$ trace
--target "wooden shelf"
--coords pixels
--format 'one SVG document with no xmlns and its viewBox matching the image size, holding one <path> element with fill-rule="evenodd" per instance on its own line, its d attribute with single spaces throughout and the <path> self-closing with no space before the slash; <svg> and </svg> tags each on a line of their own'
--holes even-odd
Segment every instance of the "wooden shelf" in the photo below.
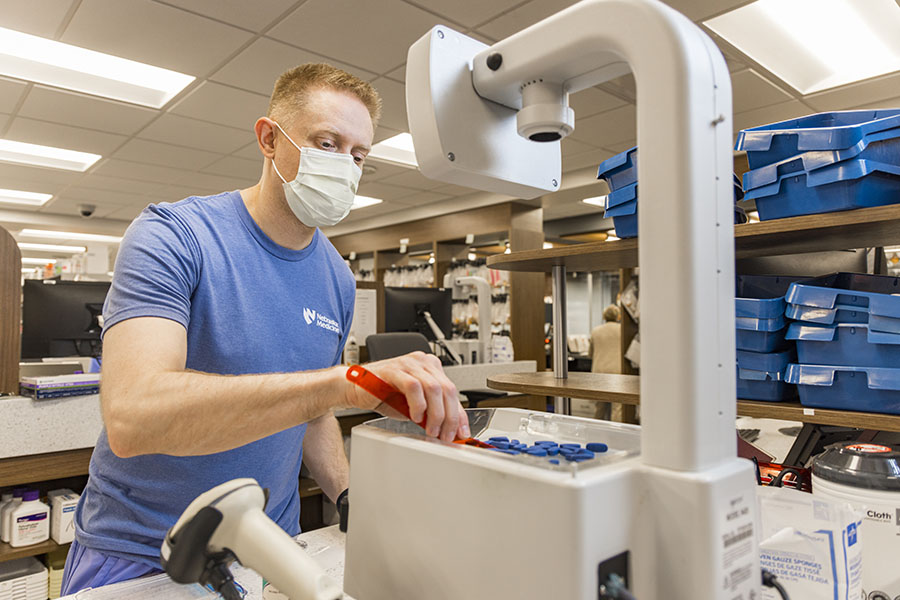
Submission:
<svg viewBox="0 0 900 600">
<path fill-rule="evenodd" d="M 52 552 L 60 548 L 69 546 L 69 544 L 59 545 L 51 539 L 46 540 L 48 541 L 20 548 L 13 548 L 8 544 L 0 542 L 0 562 L 8 561 L 26 557 L 35 556 Z"/>
<path fill-rule="evenodd" d="M 88 474 L 88 469 L 93 448 L 82 449 L 0 459 L 0 487 L 6 487 Z"/>
<path fill-rule="evenodd" d="M 488 378 L 487 385 L 493 389 L 539 395 L 578 398 L 627 404 L 640 404 L 639 376 L 584 373 L 572 372 L 567 380 L 557 380 L 551 371 L 538 373 L 500 374 Z M 806 407 L 795 401 L 771 402 L 745 400 L 737 399 L 737 414 L 743 416 L 778 419 L 825 425 L 833 425 L 883 431 L 900 432 L 900 415 L 813 408 Z"/>
<path fill-rule="evenodd" d="M 900 205 L 887 206 L 735 225 L 736 258 L 743 258 L 894 245 L 900 243 Z M 524 272 L 550 272 L 553 266 L 565 266 L 572 271 L 590 271 L 613 270 L 638 266 L 637 238 L 609 242 L 595 242 L 545 250 L 532 250 L 488 257 L 487 265 L 495 269 Z"/>
</svg>

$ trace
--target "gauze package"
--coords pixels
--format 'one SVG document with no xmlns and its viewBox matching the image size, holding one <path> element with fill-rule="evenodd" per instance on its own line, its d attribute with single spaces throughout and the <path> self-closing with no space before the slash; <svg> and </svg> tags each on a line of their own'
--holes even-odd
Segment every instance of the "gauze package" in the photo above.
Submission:
<svg viewBox="0 0 900 600">
<path fill-rule="evenodd" d="M 775 574 L 791 598 L 826 600 L 860 600 L 862 587 L 862 539 L 860 532 L 862 515 L 848 504 L 818 500 L 810 494 L 787 488 L 760 486 L 757 495 L 760 517 L 760 549 L 761 567 Z M 775 589 L 763 587 L 762 600 L 780 600 L 780 596 Z"/>
</svg>

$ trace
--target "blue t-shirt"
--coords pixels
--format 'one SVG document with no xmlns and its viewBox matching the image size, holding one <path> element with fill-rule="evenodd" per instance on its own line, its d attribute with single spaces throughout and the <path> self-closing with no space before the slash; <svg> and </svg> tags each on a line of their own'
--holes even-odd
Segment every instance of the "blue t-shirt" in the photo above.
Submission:
<svg viewBox="0 0 900 600">
<path fill-rule="evenodd" d="M 238 191 L 149 206 L 129 228 L 119 250 L 113 282 L 104 307 L 104 332 L 124 320 L 137 317 L 161 317 L 181 323 L 187 331 L 186 369 L 232 375 L 322 369 L 338 364 L 353 315 L 355 279 L 337 251 L 318 229 L 308 247 L 297 251 L 278 246 L 259 228 L 247 210 Z M 111 452 L 105 428 L 101 434 L 90 462 L 89 480 L 76 512 L 76 540 L 86 547 L 156 566 L 164 534 L 197 495 L 221 483 L 238 477 L 252 477 L 270 491 L 266 513 L 289 534 L 299 534 L 298 480 L 306 425 L 300 425 L 235 449 L 210 455 L 183 457 L 158 454 L 122 459 Z M 214 429 L 225 416 L 210 412 L 208 424 Z"/>
</svg>

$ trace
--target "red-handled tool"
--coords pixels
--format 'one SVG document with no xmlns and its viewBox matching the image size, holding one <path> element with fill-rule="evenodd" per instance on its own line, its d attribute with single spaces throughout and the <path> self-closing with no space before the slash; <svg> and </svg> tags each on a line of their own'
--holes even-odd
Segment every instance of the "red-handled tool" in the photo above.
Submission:
<svg viewBox="0 0 900 600">
<path fill-rule="evenodd" d="M 393 386 L 359 365 L 351 365 L 348 370 L 346 376 L 347 380 L 357 385 L 412 421 L 406 396 Z M 493 446 L 474 438 L 459 438 L 454 442 L 485 448 L 494 448 Z M 427 423 L 427 415 L 423 415 L 422 420 L 416 423 L 425 430 Z"/>
</svg>

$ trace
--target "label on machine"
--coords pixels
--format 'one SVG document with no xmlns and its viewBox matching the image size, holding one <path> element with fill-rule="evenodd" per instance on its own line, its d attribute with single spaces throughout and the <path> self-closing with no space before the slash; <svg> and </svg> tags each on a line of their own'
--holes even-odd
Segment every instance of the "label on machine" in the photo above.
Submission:
<svg viewBox="0 0 900 600">
<path fill-rule="evenodd" d="M 756 533 L 754 529 L 754 508 L 751 500 L 744 496 L 738 496 L 729 500 L 720 521 L 722 552 L 722 571 L 724 575 L 721 589 L 724 593 L 721 597 L 731 600 L 757 600 L 756 590 L 760 576 L 754 558 L 754 542 Z"/>
</svg>

